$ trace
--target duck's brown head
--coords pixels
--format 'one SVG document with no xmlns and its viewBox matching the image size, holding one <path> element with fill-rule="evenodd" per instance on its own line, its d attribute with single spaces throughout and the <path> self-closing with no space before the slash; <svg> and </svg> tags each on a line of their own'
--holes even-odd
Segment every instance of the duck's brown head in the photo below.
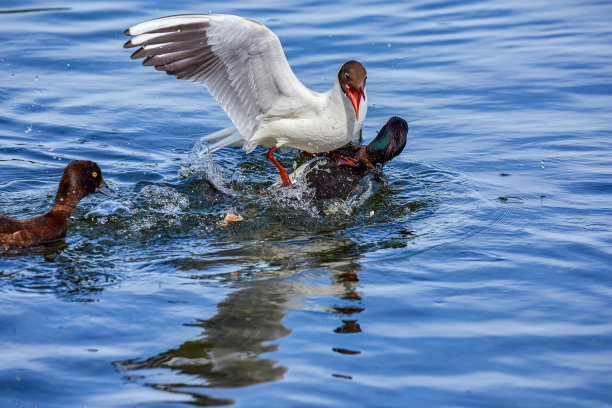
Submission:
<svg viewBox="0 0 612 408">
<path fill-rule="evenodd" d="M 100 193 L 112 197 L 118 197 L 117 193 L 108 187 L 103 178 L 101 169 L 95 162 L 87 160 L 78 160 L 70 163 L 64 169 L 56 197 L 56 204 L 61 203 L 74 203 L 74 206 L 82 198 L 89 194 L 96 193 Z"/>
<path fill-rule="evenodd" d="M 366 83 L 367 75 L 366 71 L 362 64 L 356 61 L 350 60 L 345 63 L 340 69 L 338 75 L 339 82 L 342 90 L 350 99 L 354 107 L 357 120 L 359 117 L 359 107 L 362 97 L 365 102 L 365 91 L 364 91 Z"/>
</svg>

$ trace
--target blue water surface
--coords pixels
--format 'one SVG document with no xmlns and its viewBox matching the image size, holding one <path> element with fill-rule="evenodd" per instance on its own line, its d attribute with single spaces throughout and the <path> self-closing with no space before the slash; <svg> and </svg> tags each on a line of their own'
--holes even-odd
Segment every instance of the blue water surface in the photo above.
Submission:
<svg viewBox="0 0 612 408">
<path fill-rule="evenodd" d="M 609 407 L 612 402 L 612 29 L 610 1 L 345 1 L 253 2 L 25 0 L 0 4 L 0 213 L 24 219 L 49 209 L 63 167 L 73 159 L 96 160 L 109 184 L 123 195 L 116 201 L 88 195 L 74 212 L 66 240 L 43 250 L 0 254 L 0 407 L 175 407 L 220 405 L 338 407 Z M 361 61 L 368 71 L 368 111 L 363 134 L 367 143 L 391 115 L 405 118 L 411 126 L 405 151 L 385 167 L 388 182 L 352 207 L 338 201 L 321 208 L 283 192 L 262 194 L 278 177 L 261 148 L 250 154 L 229 147 L 207 157 L 199 143 L 200 137 L 232 124 L 203 86 L 179 80 L 130 59 L 123 30 L 136 23 L 171 14 L 209 12 L 244 15 L 265 23 L 279 36 L 293 70 L 305 85 L 320 92 L 330 88 L 339 66 L 349 58 Z M 206 178 L 218 180 L 239 198 L 212 200 Z M 290 151 L 278 156 L 290 169 L 305 160 Z M 221 225 L 228 212 L 243 216 L 243 222 Z"/>
</svg>

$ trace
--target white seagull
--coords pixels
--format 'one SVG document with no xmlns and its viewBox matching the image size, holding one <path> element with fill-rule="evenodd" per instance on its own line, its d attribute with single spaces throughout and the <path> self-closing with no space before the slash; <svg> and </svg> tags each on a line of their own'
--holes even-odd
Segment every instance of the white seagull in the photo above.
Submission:
<svg viewBox="0 0 612 408">
<path fill-rule="evenodd" d="M 178 78 L 204 84 L 236 126 L 210 134 L 204 140 L 218 140 L 210 146 L 211 151 L 233 144 L 242 145 L 246 152 L 250 152 L 260 145 L 271 148 L 266 155 L 279 170 L 284 186 L 292 184 L 286 171 L 272 155 L 278 147 L 296 148 L 309 153 L 329 152 L 353 140 L 360 132 L 367 110 L 365 87 L 367 71 L 358 61 L 348 61 L 340 69 L 331 90 L 323 93 L 311 91 L 299 81 L 289 66 L 278 37 L 264 25 L 252 19 L 231 15 L 188 14 L 159 18 L 136 25 L 123 32 L 134 37 L 125 44 L 124 48 L 141 47 L 131 55 L 132 59 L 144 58 L 143 65 L 152 66 Z M 348 159 L 345 164 L 353 164 Z"/>
</svg>

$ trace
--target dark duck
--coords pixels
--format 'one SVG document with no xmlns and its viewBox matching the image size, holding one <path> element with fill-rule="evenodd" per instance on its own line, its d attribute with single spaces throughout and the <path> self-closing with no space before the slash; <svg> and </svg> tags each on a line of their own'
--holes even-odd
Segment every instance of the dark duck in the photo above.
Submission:
<svg viewBox="0 0 612 408">
<path fill-rule="evenodd" d="M 338 198 L 347 199 L 350 195 L 357 194 L 362 179 L 368 175 L 375 173 L 375 169 L 379 168 L 402 152 L 406 144 L 408 129 L 408 124 L 404 119 L 394 116 L 382 127 L 373 141 L 367 145 L 361 145 L 351 146 L 335 150 L 329 155 L 316 157 L 301 166 L 291 175 L 293 179 L 299 180 L 312 190 L 315 200 Z M 336 157 L 354 159 L 354 165 L 347 165 L 347 161 Z"/>
<path fill-rule="evenodd" d="M 103 179 L 101 169 L 96 163 L 91 161 L 80 160 L 71 162 L 65 167 L 58 188 L 53 207 L 46 214 L 23 220 L 14 219 L 5 215 L 0 214 L 0 244 L 6 248 L 11 247 L 34 247 L 58 241 L 66 236 L 68 220 L 81 199 L 89 194 L 100 193 L 112 197 L 118 197 L 117 193 L 108 187 Z"/>
</svg>

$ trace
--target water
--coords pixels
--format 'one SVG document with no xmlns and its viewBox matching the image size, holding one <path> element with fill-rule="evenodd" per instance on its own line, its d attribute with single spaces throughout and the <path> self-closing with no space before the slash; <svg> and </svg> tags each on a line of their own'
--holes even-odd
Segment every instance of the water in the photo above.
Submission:
<svg viewBox="0 0 612 408">
<path fill-rule="evenodd" d="M 315 406 L 608 407 L 612 400 L 612 293 L 609 272 L 612 259 L 612 6 L 607 2 L 474 1 L 462 2 L 263 2 L 246 6 L 238 2 L 70 1 L 60 3 L 28 1 L 0 5 L 0 172 L 0 212 L 22 218 L 47 210 L 63 167 L 73 158 L 98 161 L 109 184 L 124 196 L 118 201 L 89 195 L 76 209 L 66 240 L 41 252 L 0 255 L 0 407 L 177 407 L 233 404 L 237 406 Z M 213 162 L 197 156 L 199 137 L 229 125 L 228 119 L 202 86 L 175 79 L 130 60 L 122 31 L 135 23 L 170 14 L 210 11 L 248 16 L 266 23 L 279 35 L 294 71 L 307 86 L 320 91 L 328 89 L 338 66 L 350 57 L 362 61 L 368 70 L 368 112 L 364 134 L 367 142 L 393 114 L 405 118 L 411 124 L 406 150 L 386 167 L 388 183 L 351 208 L 339 204 L 321 210 L 282 193 L 261 195 L 278 177 L 260 149 L 249 155 L 228 148 L 214 154 Z M 208 187 L 205 177 L 215 177 L 238 198 L 217 200 Z M 291 168 L 304 160 L 289 152 L 278 157 Z M 219 226 L 227 213 L 239 214 L 245 221 Z"/>
</svg>

